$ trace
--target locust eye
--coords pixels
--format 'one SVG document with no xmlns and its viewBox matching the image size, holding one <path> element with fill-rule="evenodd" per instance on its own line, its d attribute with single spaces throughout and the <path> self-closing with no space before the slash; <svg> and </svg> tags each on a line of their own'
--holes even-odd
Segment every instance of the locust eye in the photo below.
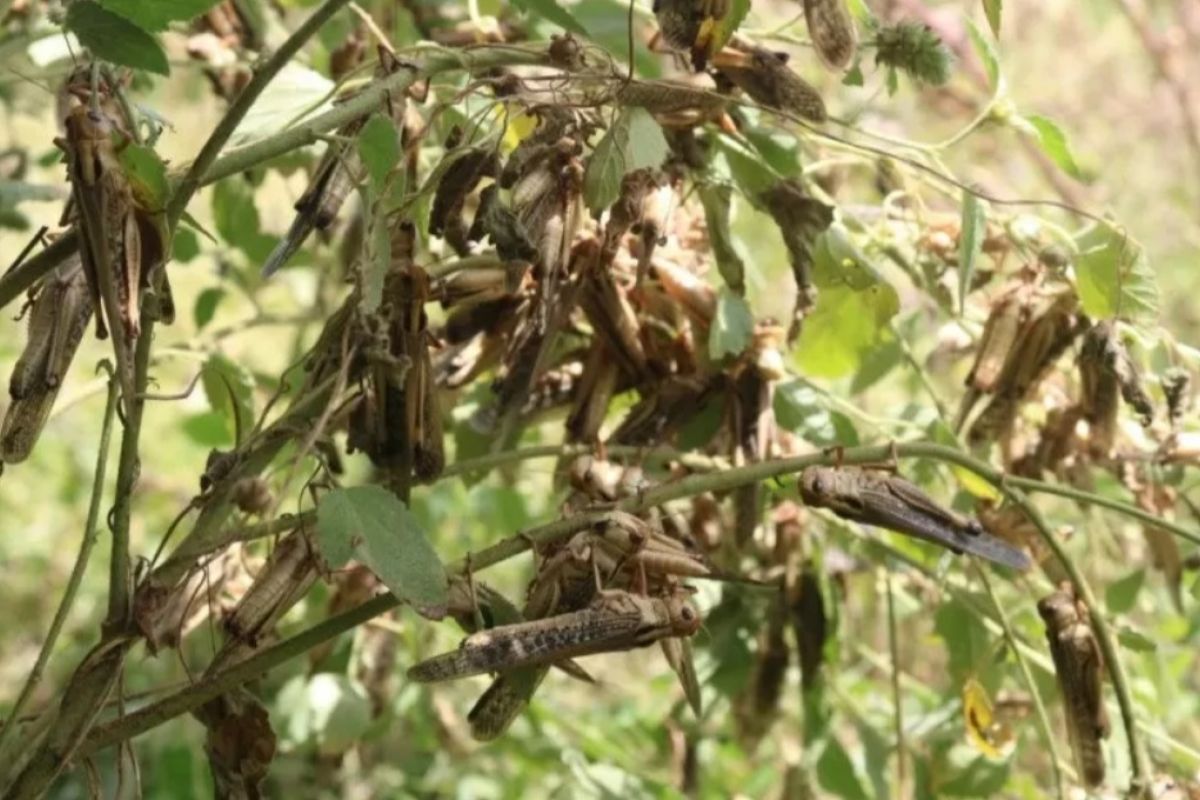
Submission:
<svg viewBox="0 0 1200 800">
<path fill-rule="evenodd" d="M 690 624 L 696 620 L 696 612 L 692 607 L 685 605 L 680 609 L 680 618 L 682 622 Z"/>
<path fill-rule="evenodd" d="M 825 494 L 828 488 L 826 480 L 820 474 L 813 479 L 812 486 L 814 492 L 818 494 Z"/>
</svg>

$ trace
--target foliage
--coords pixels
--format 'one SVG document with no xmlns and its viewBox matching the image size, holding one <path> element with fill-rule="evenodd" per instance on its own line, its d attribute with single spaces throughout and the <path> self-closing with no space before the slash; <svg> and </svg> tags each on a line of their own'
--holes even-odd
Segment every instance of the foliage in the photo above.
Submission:
<svg viewBox="0 0 1200 800">
<path fill-rule="evenodd" d="M 91 787 L 155 797 L 273 795 L 1066 797 L 1074 784 L 1137 789 L 1200 769 L 1195 635 L 1200 626 L 1194 474 L 1200 452 L 1191 400 L 1193 311 L 1162 247 L 1175 234 L 1123 197 L 1110 218 L 1087 191 L 1137 192 L 1094 149 L 1092 109 L 1046 113 L 1034 77 L 1067 64 L 1066 51 L 1002 39 L 1048 23 L 1040 3 L 982 0 L 955 26 L 915 2 L 805 1 L 654 2 L 652 11 L 608 0 L 445 3 L 76 0 L 68 3 L 6 3 L 0 51 L 24 81 L 1 91 L 16 137 L 0 158 L 0 227 L 9 252 L 23 247 L 8 231 L 54 230 L 0 278 L 0 297 L 27 330 L 0 343 L 10 390 L 0 437 L 1 494 L 14 535 L 0 539 L 11 622 L 0 629 L 0 786 L 6 797 L 71 796 Z M 674 55 L 645 47 L 656 29 Z M 493 671 L 491 684 L 452 679 Z"/>
</svg>

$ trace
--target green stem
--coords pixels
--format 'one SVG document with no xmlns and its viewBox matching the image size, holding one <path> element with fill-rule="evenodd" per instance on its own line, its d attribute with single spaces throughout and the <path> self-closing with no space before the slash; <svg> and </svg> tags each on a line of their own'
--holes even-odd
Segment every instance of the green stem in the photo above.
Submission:
<svg viewBox="0 0 1200 800">
<path fill-rule="evenodd" d="M 1049 753 L 1059 800 L 1068 800 L 1066 780 L 1060 765 L 1060 758 L 1048 713 L 1029 666 L 1020 648 L 1020 643 L 1012 626 L 1005 608 L 994 591 L 986 570 L 976 559 L 972 559 L 972 565 L 988 596 L 1021 672 L 1022 677 L 1033 700 L 1038 719 L 1040 732 Z"/>
<path fill-rule="evenodd" d="M 166 209 L 168 225 L 173 231 L 185 212 L 188 204 L 223 148 L 266 87 L 318 30 L 349 2 L 349 0 L 326 0 L 323 4 L 305 20 L 254 74 L 251 79 L 235 99 L 210 136 L 176 188 Z"/>
<path fill-rule="evenodd" d="M 890 669 L 894 709 L 894 722 L 896 738 L 897 778 L 897 794 L 903 796 L 906 780 L 906 742 L 904 730 L 902 699 L 900 685 L 900 675 L 899 650 L 893 586 L 890 569 L 885 569 L 883 577 L 886 583 L 887 616 L 890 659 Z"/>
<path fill-rule="evenodd" d="M 19 717 L 34 690 L 39 684 L 56 642 L 72 607 L 98 537 L 98 521 L 103 494 L 112 429 L 118 394 L 118 382 L 110 375 L 106 408 L 103 419 L 91 496 L 82 542 L 64 593 L 35 663 L 22 690 L 0 730 L 0 753 L 4 753 L 6 743 L 16 729 Z M 15 763 L 20 759 L 14 758 L 10 763 Z"/>
<path fill-rule="evenodd" d="M 415 69 L 403 70 L 372 84 L 353 98 L 306 122 L 263 139 L 234 149 L 200 168 L 202 152 L 188 169 L 184 181 L 199 175 L 198 184 L 188 190 L 188 200 L 198 188 L 239 173 L 304 146 L 315 144 L 322 135 L 380 107 L 386 95 L 409 88 L 416 81 L 454 70 L 485 70 L 495 67 L 539 64 L 545 62 L 545 48 L 539 46 L 527 48 L 510 47 L 472 51 L 470 55 L 448 50 L 423 50 L 424 57 Z M 0 278 L 0 308 L 4 307 L 75 252 L 78 244 L 78 233 L 73 228 L 43 250 Z M 187 201 L 180 199 L 177 214 L 181 217 Z M 178 203 L 173 199 L 170 207 L 174 208 Z M 186 186 L 181 180 L 180 190 Z"/>
</svg>

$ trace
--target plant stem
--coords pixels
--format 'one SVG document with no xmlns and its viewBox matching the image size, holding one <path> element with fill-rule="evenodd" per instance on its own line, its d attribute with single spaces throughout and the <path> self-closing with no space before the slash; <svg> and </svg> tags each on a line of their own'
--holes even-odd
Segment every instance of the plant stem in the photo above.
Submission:
<svg viewBox="0 0 1200 800">
<path fill-rule="evenodd" d="M 11 709 L 8 717 L 0 730 L 0 753 L 5 752 L 5 744 L 17 727 L 20 714 L 40 681 L 62 628 L 70 612 L 97 539 L 100 506 L 102 501 L 112 429 L 118 394 L 118 382 L 110 375 L 106 408 L 103 419 L 91 496 L 82 542 L 64 593 L 35 663 L 20 694 Z"/>
<path fill-rule="evenodd" d="M 254 73 L 252 78 L 238 95 L 209 137 L 173 193 L 166 210 L 168 226 L 174 230 L 206 174 L 216 161 L 220 152 L 261 94 L 274 78 L 319 29 L 347 4 L 350 0 L 325 0 Z"/>
<path fill-rule="evenodd" d="M 1049 754 L 1054 775 L 1057 793 L 1059 800 L 1068 800 L 1066 780 L 1060 765 L 1060 758 L 1048 713 L 1029 666 L 1021 650 L 1019 641 L 1011 625 L 1007 612 L 992 587 L 987 571 L 977 559 L 972 559 L 972 566 L 988 595 L 1022 675 L 1023 679 L 1032 698 L 1037 715 L 1041 734 Z"/>
<path fill-rule="evenodd" d="M 902 699 L 900 685 L 900 671 L 897 627 L 891 571 L 886 568 L 882 571 L 886 589 L 888 636 L 891 665 L 891 679 L 894 709 L 894 721 L 896 740 L 897 778 L 896 790 L 898 796 L 903 796 L 906 783 L 906 743 L 904 729 Z"/>
<path fill-rule="evenodd" d="M 317 143 L 322 135 L 380 107 L 385 96 L 393 92 L 402 91 L 417 81 L 445 72 L 465 69 L 484 70 L 492 67 L 537 64 L 545 62 L 545 48 L 540 46 L 529 48 L 483 48 L 468 55 L 450 50 L 421 51 L 426 55 L 415 69 L 403 70 L 369 86 L 353 98 L 303 123 L 258 141 L 234 149 L 204 166 L 203 172 L 197 168 L 205 151 L 188 167 L 184 181 L 194 173 L 200 176 L 196 185 L 189 189 L 188 200 L 198 188 L 239 173 L 296 149 Z M 0 278 L 0 308 L 4 307 L 75 252 L 78 244 L 78 232 L 72 228 L 57 239 L 53 243 Z M 181 218 L 187 202 L 182 200 L 177 213 Z M 170 208 L 177 204 L 173 199 Z M 180 190 L 186 185 L 181 181 Z"/>
</svg>

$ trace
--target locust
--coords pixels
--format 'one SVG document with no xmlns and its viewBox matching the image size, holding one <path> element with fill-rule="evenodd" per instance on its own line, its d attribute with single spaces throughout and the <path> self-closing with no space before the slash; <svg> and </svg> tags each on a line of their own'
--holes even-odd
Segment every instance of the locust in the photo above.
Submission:
<svg viewBox="0 0 1200 800">
<path fill-rule="evenodd" d="M 80 233 L 82 262 L 93 304 L 97 311 L 97 336 L 104 339 L 111 330 L 118 376 L 126 403 L 132 401 L 134 390 L 132 347 L 141 330 L 140 307 L 142 286 L 151 284 L 154 271 L 164 263 L 168 239 L 155 212 L 141 207 L 118 155 L 132 140 L 124 124 L 124 119 L 106 84 L 88 82 L 88 70 L 80 70 L 68 80 L 67 91 L 73 103 L 64 121 L 65 135 L 54 141 L 65 153 L 73 199 L 64 216 L 65 220 L 74 207 L 75 223 Z M 162 316 L 168 320 L 173 316 L 169 288 L 162 273 Z"/>
<path fill-rule="evenodd" d="M 436 682 L 528 666 L 547 665 L 568 658 L 647 646 L 663 638 L 692 636 L 699 628 L 701 619 L 687 592 L 681 590 L 665 597 L 648 597 L 620 590 L 603 590 L 586 609 L 538 620 L 493 628 L 468 636 L 457 650 L 430 658 L 411 667 L 408 672 L 409 678 L 421 682 Z"/>
<path fill-rule="evenodd" d="M 525 618 L 537 619 L 587 608 L 605 585 L 630 586 L 637 582 L 639 589 L 660 595 L 674 591 L 674 576 L 708 577 L 712 571 L 703 559 L 643 520 L 615 510 L 593 531 L 581 532 L 543 561 L 531 586 L 524 610 Z M 480 740 L 491 740 L 502 734 L 526 706 L 548 671 L 548 665 L 501 671 L 468 714 L 473 736 Z M 667 660 L 679 676 L 690 704 L 697 709 L 699 705 L 699 687 L 684 639 L 663 638 L 661 642 Z"/>
<path fill-rule="evenodd" d="M 41 284 L 28 312 L 28 341 L 12 372 L 9 388 L 11 400 L 0 429 L 0 462 L 17 463 L 27 458 L 50 414 L 66 371 L 78 348 L 93 312 L 93 306 L 81 260 L 75 257 L 65 262 Z"/>
<path fill-rule="evenodd" d="M 365 169 L 354 141 L 370 116 L 365 115 L 352 120 L 338 130 L 338 135 L 349 144 L 329 147 L 319 163 L 307 189 L 295 204 L 296 216 L 288 231 L 264 263 L 261 272 L 264 278 L 269 277 L 284 265 L 302 246 L 314 230 L 325 230 L 333 223 L 351 190 L 361 182 L 365 175 Z M 398 60 L 381 47 L 375 75 L 376 81 L 385 78 L 402 68 L 412 68 L 411 64 Z M 390 119 L 397 125 L 402 124 L 407 106 L 402 93 L 394 93 L 386 99 Z M 352 94 L 339 101 L 346 102 L 356 96 Z"/>
<path fill-rule="evenodd" d="M 849 467 L 841 468 L 813 466 L 805 469 L 800 476 L 799 490 L 804 502 L 810 506 L 828 508 L 840 517 L 865 524 L 886 528 L 936 544 L 959 554 L 966 552 L 1007 567 L 1023 570 L 1030 568 L 1030 560 L 1025 553 L 988 534 L 977 520 L 966 517 L 939 505 L 910 482 L 886 472 Z"/>
<path fill-rule="evenodd" d="M 1082 609 L 1071 592 L 1064 589 L 1039 600 L 1038 610 L 1045 624 L 1047 637 L 1064 703 L 1069 738 L 1079 772 L 1087 786 L 1095 787 L 1104 781 L 1105 765 L 1099 739 L 1109 736 L 1110 724 L 1102 697 L 1103 660 L 1098 643 L 1089 624 L 1086 610 Z"/>
</svg>

